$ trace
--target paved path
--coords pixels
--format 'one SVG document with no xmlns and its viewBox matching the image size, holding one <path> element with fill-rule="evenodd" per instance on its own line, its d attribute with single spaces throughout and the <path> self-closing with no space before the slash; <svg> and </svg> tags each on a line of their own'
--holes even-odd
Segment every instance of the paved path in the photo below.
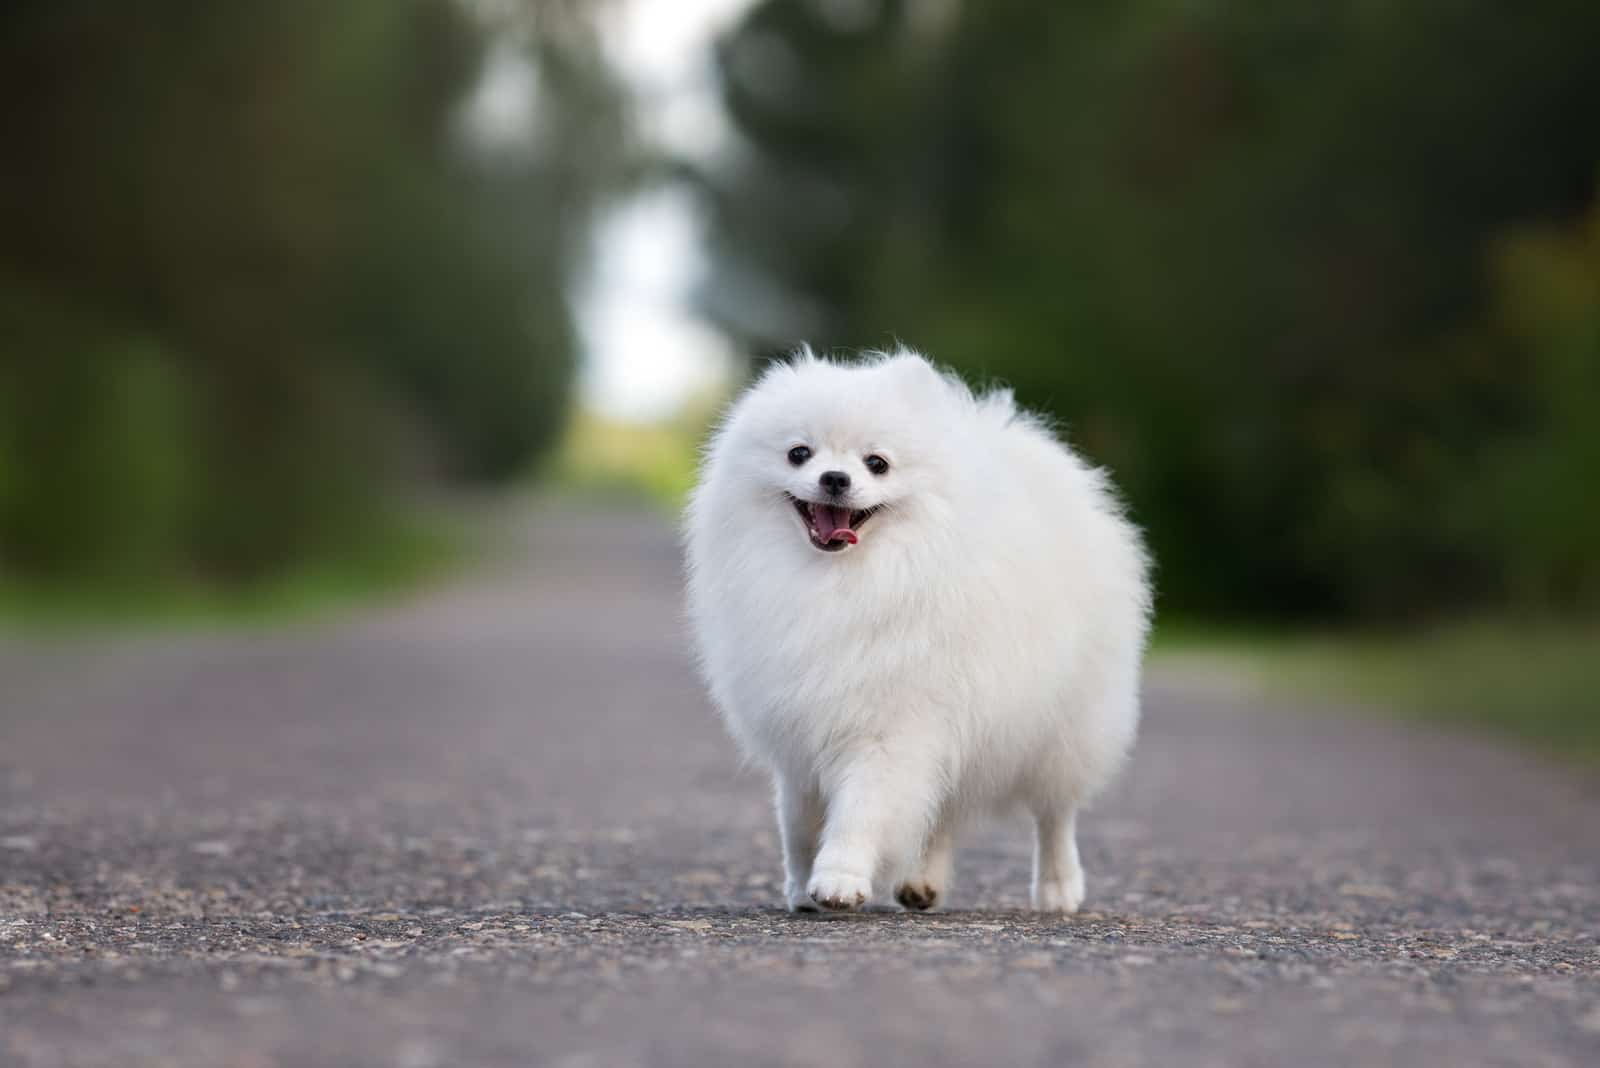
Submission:
<svg viewBox="0 0 1600 1068">
<path fill-rule="evenodd" d="M 506 560 L 439 593 L 319 628 L 265 634 L 0 641 L 0 1064 L 34 1066 L 566 1065 L 1389 1064 L 1600 1064 L 1600 792 L 1561 769 L 1472 740 L 1270 706 L 1215 684 L 1155 677 L 1144 738 L 1127 777 L 1083 825 L 1090 911 L 1047 921 L 1023 913 L 1028 843 L 1020 822 L 972 839 L 963 854 L 951 913 L 792 918 L 778 910 L 777 854 L 761 780 L 739 770 L 691 674 L 677 620 L 676 555 L 669 530 L 637 515 L 551 508 L 518 522 Z"/>
</svg>

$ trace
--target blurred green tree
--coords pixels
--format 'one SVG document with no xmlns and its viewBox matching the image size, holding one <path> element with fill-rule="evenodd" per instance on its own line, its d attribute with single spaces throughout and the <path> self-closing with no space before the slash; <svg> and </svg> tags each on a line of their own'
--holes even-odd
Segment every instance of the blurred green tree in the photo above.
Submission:
<svg viewBox="0 0 1600 1068">
<path fill-rule="evenodd" d="M 1514 600 L 1557 611 L 1600 607 L 1600 495 L 1590 491 L 1600 470 L 1600 260 L 1600 201 L 1598 197 L 1585 218 L 1569 228 L 1539 227 L 1513 233 L 1500 242 L 1495 256 L 1496 300 L 1490 344 L 1496 344 L 1521 371 L 1529 387 L 1519 392 L 1523 407 L 1513 431 L 1486 442 L 1484 476 L 1464 489 L 1465 496 L 1485 495 L 1490 506 L 1480 511 L 1508 564 L 1506 578 Z"/>
<path fill-rule="evenodd" d="M 1077 445 L 1112 469 L 1154 545 L 1165 608 L 1198 613 L 1398 617 L 1487 602 L 1538 583 L 1510 576 L 1540 553 L 1490 514 L 1510 498 L 1464 496 L 1495 440 L 1539 443 L 1501 454 L 1501 465 L 1541 465 L 1550 501 L 1588 496 L 1573 464 L 1536 460 L 1566 445 L 1526 425 L 1573 376 L 1527 354 L 1551 349 L 1525 330 L 1501 345 L 1464 341 L 1491 320 L 1486 264 L 1496 236 L 1526 221 L 1571 219 L 1592 197 L 1600 147 L 1592 117 L 1600 111 L 1600 8 L 1573 0 L 1543 0 L 1513 7 L 1485 0 L 1318 4 L 1073 3 L 764 0 L 720 46 L 725 97 L 743 143 L 702 175 L 721 267 L 707 290 L 707 307 L 765 356 L 805 336 L 824 345 L 881 346 L 894 334 L 973 374 L 1007 380 L 1025 403 L 1060 415 Z"/>
<path fill-rule="evenodd" d="M 135 6 L 87 0 L 15 0 L 0 17 L 0 340 L 0 567 L 28 575 L 195 576 L 224 581 L 258 578 L 293 562 L 358 545 L 383 521 L 386 492 L 421 475 L 501 481 L 524 469 L 559 433 L 573 369 L 573 340 L 564 298 L 566 262 L 618 154 L 621 113 L 582 10 L 561 0 L 508 5 L 495 19 L 454 0 L 246 0 L 222 5 L 165 0 Z M 475 143 L 465 113 L 496 47 L 532 69 L 527 125 L 499 146 Z"/>
</svg>

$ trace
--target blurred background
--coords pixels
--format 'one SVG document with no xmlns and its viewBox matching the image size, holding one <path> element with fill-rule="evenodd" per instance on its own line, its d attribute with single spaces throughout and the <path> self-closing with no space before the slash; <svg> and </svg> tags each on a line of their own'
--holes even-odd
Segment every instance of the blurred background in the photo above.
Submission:
<svg viewBox="0 0 1600 1068">
<path fill-rule="evenodd" d="M 413 584 L 472 552 L 442 515 L 491 494 L 603 494 L 677 507 L 708 420 L 753 367 L 804 340 L 831 351 L 907 343 L 1058 418 L 1077 448 L 1112 471 L 1158 560 L 1162 653 L 1245 658 L 1268 677 L 1509 728 L 1566 750 L 1600 751 L 1600 149 L 1600 7 L 1579 0 L 1269 3 L 1039 3 L 1020 0 L 231 0 L 227 3 L 10 0 L 0 17 L 0 615 L 13 626 L 60 618 L 224 619 L 263 606 L 311 607 Z"/>
</svg>

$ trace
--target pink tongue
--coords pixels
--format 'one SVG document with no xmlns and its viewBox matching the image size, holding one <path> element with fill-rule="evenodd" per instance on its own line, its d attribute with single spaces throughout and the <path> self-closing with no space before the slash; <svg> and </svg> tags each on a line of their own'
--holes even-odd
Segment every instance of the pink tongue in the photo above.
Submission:
<svg viewBox="0 0 1600 1068">
<path fill-rule="evenodd" d="M 824 543 L 843 539 L 854 545 L 858 542 L 858 537 L 849 525 L 851 512 L 847 509 L 828 505 L 814 504 L 811 509 L 813 529 L 819 540 Z"/>
</svg>

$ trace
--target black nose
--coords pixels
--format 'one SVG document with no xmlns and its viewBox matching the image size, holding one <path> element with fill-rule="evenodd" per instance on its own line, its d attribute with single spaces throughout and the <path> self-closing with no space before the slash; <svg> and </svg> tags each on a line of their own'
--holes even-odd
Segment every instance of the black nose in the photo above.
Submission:
<svg viewBox="0 0 1600 1068">
<path fill-rule="evenodd" d="M 819 478 L 820 485 L 828 494 L 837 496 L 849 489 L 851 482 L 850 474 L 840 471 L 828 471 L 821 474 Z"/>
</svg>

